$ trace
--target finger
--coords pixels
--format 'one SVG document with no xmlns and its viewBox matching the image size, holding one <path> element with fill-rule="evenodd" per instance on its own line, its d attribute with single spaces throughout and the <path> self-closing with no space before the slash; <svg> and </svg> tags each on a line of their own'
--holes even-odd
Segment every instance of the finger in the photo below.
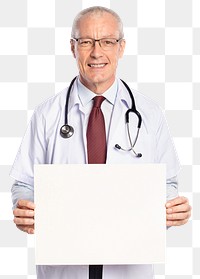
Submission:
<svg viewBox="0 0 200 279">
<path fill-rule="evenodd" d="M 166 211 L 167 213 L 182 212 L 186 212 L 191 211 L 191 207 L 190 205 L 186 203 L 187 204 L 183 204 L 171 207 L 172 208 L 167 208 Z"/>
<path fill-rule="evenodd" d="M 17 204 L 17 207 L 20 208 L 24 208 L 25 207 L 31 209 L 35 209 L 35 204 L 32 202 L 28 200 L 19 200 Z"/>
<path fill-rule="evenodd" d="M 21 218 L 15 217 L 14 219 L 14 223 L 17 225 L 33 225 L 34 223 L 34 219 L 32 218 Z"/>
<path fill-rule="evenodd" d="M 190 218 L 190 214 L 188 212 L 186 213 L 182 213 L 168 214 L 166 215 L 167 221 L 183 220 L 188 219 Z"/>
<path fill-rule="evenodd" d="M 178 197 L 174 199 L 170 200 L 166 203 L 166 208 L 170 208 L 171 207 L 177 205 L 188 203 L 188 199 L 187 198 L 182 196 L 183 197 Z"/>
<path fill-rule="evenodd" d="M 16 225 L 19 230 L 20 228 L 20 230 L 29 234 L 34 234 L 34 227 L 32 226 L 28 226 Z"/>
<path fill-rule="evenodd" d="M 184 219 L 186 220 L 182 220 L 170 221 L 166 221 L 166 225 L 169 226 L 180 226 L 186 224 L 188 221 L 188 219 Z"/>
<path fill-rule="evenodd" d="M 17 208 L 13 210 L 13 215 L 16 217 L 33 217 L 34 215 L 34 210 L 28 210 Z"/>
</svg>

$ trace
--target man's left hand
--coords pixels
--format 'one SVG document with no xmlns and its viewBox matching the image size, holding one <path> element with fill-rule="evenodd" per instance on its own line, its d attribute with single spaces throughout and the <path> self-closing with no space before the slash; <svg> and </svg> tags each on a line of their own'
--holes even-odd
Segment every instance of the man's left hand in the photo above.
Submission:
<svg viewBox="0 0 200 279">
<path fill-rule="evenodd" d="M 187 223 L 191 215 L 191 207 L 187 198 L 185 197 L 177 197 L 177 198 L 170 200 L 166 203 L 166 225 L 169 226 L 179 226 Z"/>
</svg>

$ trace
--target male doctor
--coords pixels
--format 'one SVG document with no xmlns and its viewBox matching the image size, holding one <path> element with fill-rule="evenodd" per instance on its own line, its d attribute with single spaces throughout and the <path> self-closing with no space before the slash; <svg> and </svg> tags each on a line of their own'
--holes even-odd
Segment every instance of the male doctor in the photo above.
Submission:
<svg viewBox="0 0 200 279">
<path fill-rule="evenodd" d="M 167 181 L 166 226 L 178 226 L 186 223 L 190 216 L 191 208 L 186 197 L 178 197 L 177 186 L 177 174 L 179 170 L 179 166 L 172 142 L 161 110 L 155 103 L 136 91 L 133 91 L 136 106 L 142 117 L 142 124 L 138 140 L 135 146 L 135 152 L 141 152 L 143 157 L 136 157 L 132 151 L 125 151 L 115 148 L 116 143 L 128 149 L 130 146 L 125 125 L 125 112 L 130 108 L 131 102 L 130 97 L 124 84 L 115 76 L 119 58 L 123 56 L 125 45 L 122 22 L 118 15 L 110 9 L 97 6 L 86 9 L 78 14 L 74 21 L 72 29 L 71 49 L 79 70 L 79 75 L 73 84 L 70 96 L 68 110 L 68 122 L 74 129 L 74 134 L 69 138 L 63 138 L 60 133 L 60 128 L 65 122 L 65 106 L 67 89 L 65 89 L 36 108 L 21 145 L 10 174 L 15 180 L 12 190 L 12 195 L 14 207 L 14 222 L 19 229 L 30 234 L 34 234 L 34 211 L 35 205 L 33 200 L 34 186 L 34 175 L 33 170 L 34 164 L 70 164 L 79 163 L 83 164 L 92 163 L 128 163 L 132 164 L 143 163 L 166 163 Z M 37 266 L 37 279 L 96 279 L 100 278 L 109 279 L 150 279 L 154 278 L 152 265 L 108 265 L 103 266 Z M 135 133 L 137 125 L 134 119 L 130 129 Z"/>
</svg>

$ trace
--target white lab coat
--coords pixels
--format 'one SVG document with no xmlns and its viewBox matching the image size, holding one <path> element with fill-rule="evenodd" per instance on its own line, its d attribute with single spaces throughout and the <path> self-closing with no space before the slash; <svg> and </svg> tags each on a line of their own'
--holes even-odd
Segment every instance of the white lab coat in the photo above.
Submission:
<svg viewBox="0 0 200 279">
<path fill-rule="evenodd" d="M 74 127 L 74 135 L 68 139 L 63 139 L 60 135 L 60 128 L 64 123 L 65 109 L 65 105 L 67 89 L 65 89 L 57 95 L 46 101 L 36 109 L 22 142 L 10 175 L 18 181 L 34 186 L 34 175 L 33 170 L 34 164 L 62 164 L 87 163 L 86 136 L 86 125 L 84 125 L 84 115 L 77 92 L 77 82 L 75 82 L 70 98 L 68 118 L 68 123 Z M 134 164 L 143 163 L 165 163 L 167 179 L 169 179 L 176 176 L 179 170 L 179 165 L 172 141 L 161 109 L 151 100 L 138 92 L 133 90 L 136 106 L 142 117 L 142 125 L 138 140 L 135 146 L 136 152 L 142 153 L 142 158 L 136 158 L 132 152 L 124 152 L 115 148 L 115 144 L 118 144 L 125 148 L 129 148 L 129 144 L 125 122 L 125 113 L 131 104 L 130 98 L 128 92 L 122 84 L 120 80 L 117 80 L 118 86 L 118 90 L 111 121 L 107 142 L 107 164 L 126 163 Z M 151 265 L 138 265 L 110 266 L 104 266 L 103 273 L 103 279 L 153 279 L 153 270 Z M 37 266 L 38 274 L 38 279 L 42 279 L 46 278 L 51 279 L 88 279 L 88 266 Z M 137 125 L 137 118 L 131 115 L 130 122 L 130 129 L 134 132 L 132 136 L 134 139 Z M 177 191 L 173 192 L 171 191 L 171 198 L 177 195 Z"/>
</svg>

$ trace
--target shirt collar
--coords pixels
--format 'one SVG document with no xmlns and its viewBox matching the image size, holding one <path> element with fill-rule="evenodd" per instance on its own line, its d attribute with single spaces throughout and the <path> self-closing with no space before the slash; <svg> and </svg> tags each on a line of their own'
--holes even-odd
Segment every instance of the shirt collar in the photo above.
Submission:
<svg viewBox="0 0 200 279">
<path fill-rule="evenodd" d="M 95 93 L 90 90 L 81 83 L 79 77 L 77 80 L 78 95 L 80 102 L 83 107 L 87 105 L 94 97 L 94 93 L 96 95 Z M 114 105 L 118 89 L 118 84 L 117 80 L 115 80 L 111 87 L 106 91 L 102 94 L 112 105 Z"/>
<path fill-rule="evenodd" d="M 70 95 L 68 112 L 76 105 L 80 105 L 83 107 L 87 105 L 96 94 L 87 88 L 80 82 L 79 78 L 78 76 L 72 88 L 72 91 Z M 115 82 L 113 84 L 107 91 L 103 93 L 103 95 L 108 101 L 110 103 L 114 106 L 115 100 L 118 97 L 124 105 L 128 108 L 131 106 L 131 102 L 130 97 L 126 89 L 119 78 L 116 78 Z"/>
</svg>

